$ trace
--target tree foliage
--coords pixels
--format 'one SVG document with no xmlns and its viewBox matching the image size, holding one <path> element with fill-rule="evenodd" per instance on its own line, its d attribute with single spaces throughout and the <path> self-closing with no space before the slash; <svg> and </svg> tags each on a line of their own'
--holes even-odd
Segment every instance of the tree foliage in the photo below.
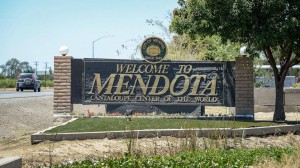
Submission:
<svg viewBox="0 0 300 168">
<path fill-rule="evenodd" d="M 168 57 L 173 60 L 206 60 L 227 61 L 234 60 L 234 58 L 238 55 L 238 51 L 239 45 L 232 43 L 228 41 L 227 43 L 222 43 L 220 37 L 216 35 L 212 36 L 202 37 L 198 36 L 194 38 L 189 37 L 185 34 L 181 35 L 178 35 L 174 36 L 172 41 L 168 44 L 169 51 L 168 53 Z"/>
<path fill-rule="evenodd" d="M 11 78 L 16 78 L 17 75 L 22 72 L 34 72 L 33 68 L 29 65 L 29 63 L 25 61 L 26 62 L 21 62 L 17 59 L 15 58 L 11 58 L 13 59 L 8 60 L 5 64 L 0 66 L 1 70 L 1 75 L 4 76 Z"/>
<path fill-rule="evenodd" d="M 225 61 L 234 60 L 235 57 L 238 56 L 239 44 L 237 43 L 233 43 L 229 41 L 222 43 L 222 39 L 217 35 L 201 37 L 203 36 L 197 36 L 191 37 L 186 34 L 176 34 L 169 29 L 171 28 L 167 26 L 162 20 L 148 19 L 145 21 L 151 26 L 156 26 L 163 32 L 158 35 L 167 40 L 168 50 L 168 59 L 175 60 L 214 60 L 221 61 L 221 60 Z M 170 13 L 166 18 L 172 19 L 172 15 Z"/>
<path fill-rule="evenodd" d="M 244 44 L 254 51 L 262 51 L 265 55 L 272 68 L 275 79 L 276 91 L 276 100 L 275 111 L 273 120 L 285 120 L 285 114 L 283 106 L 283 84 L 289 68 L 292 66 L 300 63 L 300 1 L 296 0 L 210 0 L 178 0 L 180 8 L 173 11 L 173 19 L 171 25 L 172 30 L 180 34 L 188 34 L 192 37 L 199 35 L 204 37 L 206 36 L 219 35 L 223 42 L 230 41 Z M 276 64 L 280 64 L 280 68 L 276 68 Z"/>
</svg>

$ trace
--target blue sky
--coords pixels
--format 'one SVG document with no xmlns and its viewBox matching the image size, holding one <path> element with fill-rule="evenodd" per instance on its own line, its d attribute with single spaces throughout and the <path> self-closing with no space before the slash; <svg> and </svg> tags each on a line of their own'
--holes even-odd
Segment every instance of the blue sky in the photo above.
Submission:
<svg viewBox="0 0 300 168">
<path fill-rule="evenodd" d="M 69 46 L 69 54 L 75 58 L 92 58 L 92 42 L 100 37 L 112 35 L 114 37 L 105 37 L 96 42 L 94 46 L 95 58 L 129 59 L 134 51 L 135 46 L 143 41 L 144 36 L 154 35 L 162 37 L 163 32 L 159 27 L 151 26 L 146 23 L 147 19 L 162 20 L 167 27 L 169 23 L 168 15 L 174 8 L 178 7 L 177 0 L 83 0 L 0 0 L 0 65 L 5 64 L 5 62 L 12 58 L 16 58 L 21 61 L 27 61 L 33 66 L 35 61 L 39 62 L 38 70 L 43 70 L 46 61 L 53 68 L 53 56 L 59 55 L 58 49 L 63 45 Z M 140 58 L 140 53 L 138 53 L 137 58 Z M 124 44 L 126 48 L 121 47 Z M 118 56 L 117 49 L 120 53 Z"/>
</svg>

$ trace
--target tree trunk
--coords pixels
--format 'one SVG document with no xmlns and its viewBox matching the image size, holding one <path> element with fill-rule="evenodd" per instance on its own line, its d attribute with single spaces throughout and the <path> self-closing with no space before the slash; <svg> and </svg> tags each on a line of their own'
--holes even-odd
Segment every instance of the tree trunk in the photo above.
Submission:
<svg viewBox="0 0 300 168">
<path fill-rule="evenodd" d="M 285 82 L 281 81 L 276 82 L 275 80 L 276 88 L 276 92 L 275 109 L 273 119 L 273 121 L 285 121 L 286 115 L 285 117 L 284 104 L 284 83 Z"/>
</svg>

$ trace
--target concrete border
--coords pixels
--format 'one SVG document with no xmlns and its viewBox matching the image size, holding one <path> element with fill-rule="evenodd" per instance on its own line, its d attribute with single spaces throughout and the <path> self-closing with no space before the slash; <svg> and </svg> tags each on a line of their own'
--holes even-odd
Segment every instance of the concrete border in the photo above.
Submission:
<svg viewBox="0 0 300 168">
<path fill-rule="evenodd" d="M 127 138 L 149 138 L 165 136 L 171 136 L 180 138 L 187 137 L 193 135 L 200 137 L 206 137 L 210 138 L 215 137 L 240 137 L 259 136 L 278 135 L 290 133 L 296 133 L 296 134 L 300 133 L 300 124 L 295 125 L 275 126 L 262 127 L 244 128 L 233 129 L 227 128 L 214 128 L 192 129 L 168 129 L 146 130 L 139 130 L 115 131 L 99 132 L 65 133 L 49 134 L 41 133 L 39 132 L 31 135 L 31 143 L 36 144 L 48 140 L 52 141 L 73 140 L 100 139 L 106 138 L 110 139 Z"/>
<path fill-rule="evenodd" d="M 12 157 L 8 157 L 0 158 L 0 168 L 21 168 L 22 166 L 22 158 L 17 156 L 10 156 Z"/>
</svg>

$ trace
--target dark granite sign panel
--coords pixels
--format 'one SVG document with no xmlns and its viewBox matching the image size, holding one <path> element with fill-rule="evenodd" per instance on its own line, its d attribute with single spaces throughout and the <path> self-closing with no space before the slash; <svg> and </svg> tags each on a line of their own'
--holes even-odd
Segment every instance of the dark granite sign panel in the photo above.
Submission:
<svg viewBox="0 0 300 168">
<path fill-rule="evenodd" d="M 122 104 L 126 103 L 131 104 L 169 105 L 173 104 L 194 105 L 228 105 L 224 99 L 224 94 L 228 94 L 224 86 L 228 87 L 223 83 L 227 81 L 224 77 L 224 72 L 225 62 L 202 62 L 180 61 L 166 61 L 156 64 L 150 64 L 141 60 L 125 60 L 91 59 L 84 59 L 83 97 L 83 104 Z"/>
</svg>

